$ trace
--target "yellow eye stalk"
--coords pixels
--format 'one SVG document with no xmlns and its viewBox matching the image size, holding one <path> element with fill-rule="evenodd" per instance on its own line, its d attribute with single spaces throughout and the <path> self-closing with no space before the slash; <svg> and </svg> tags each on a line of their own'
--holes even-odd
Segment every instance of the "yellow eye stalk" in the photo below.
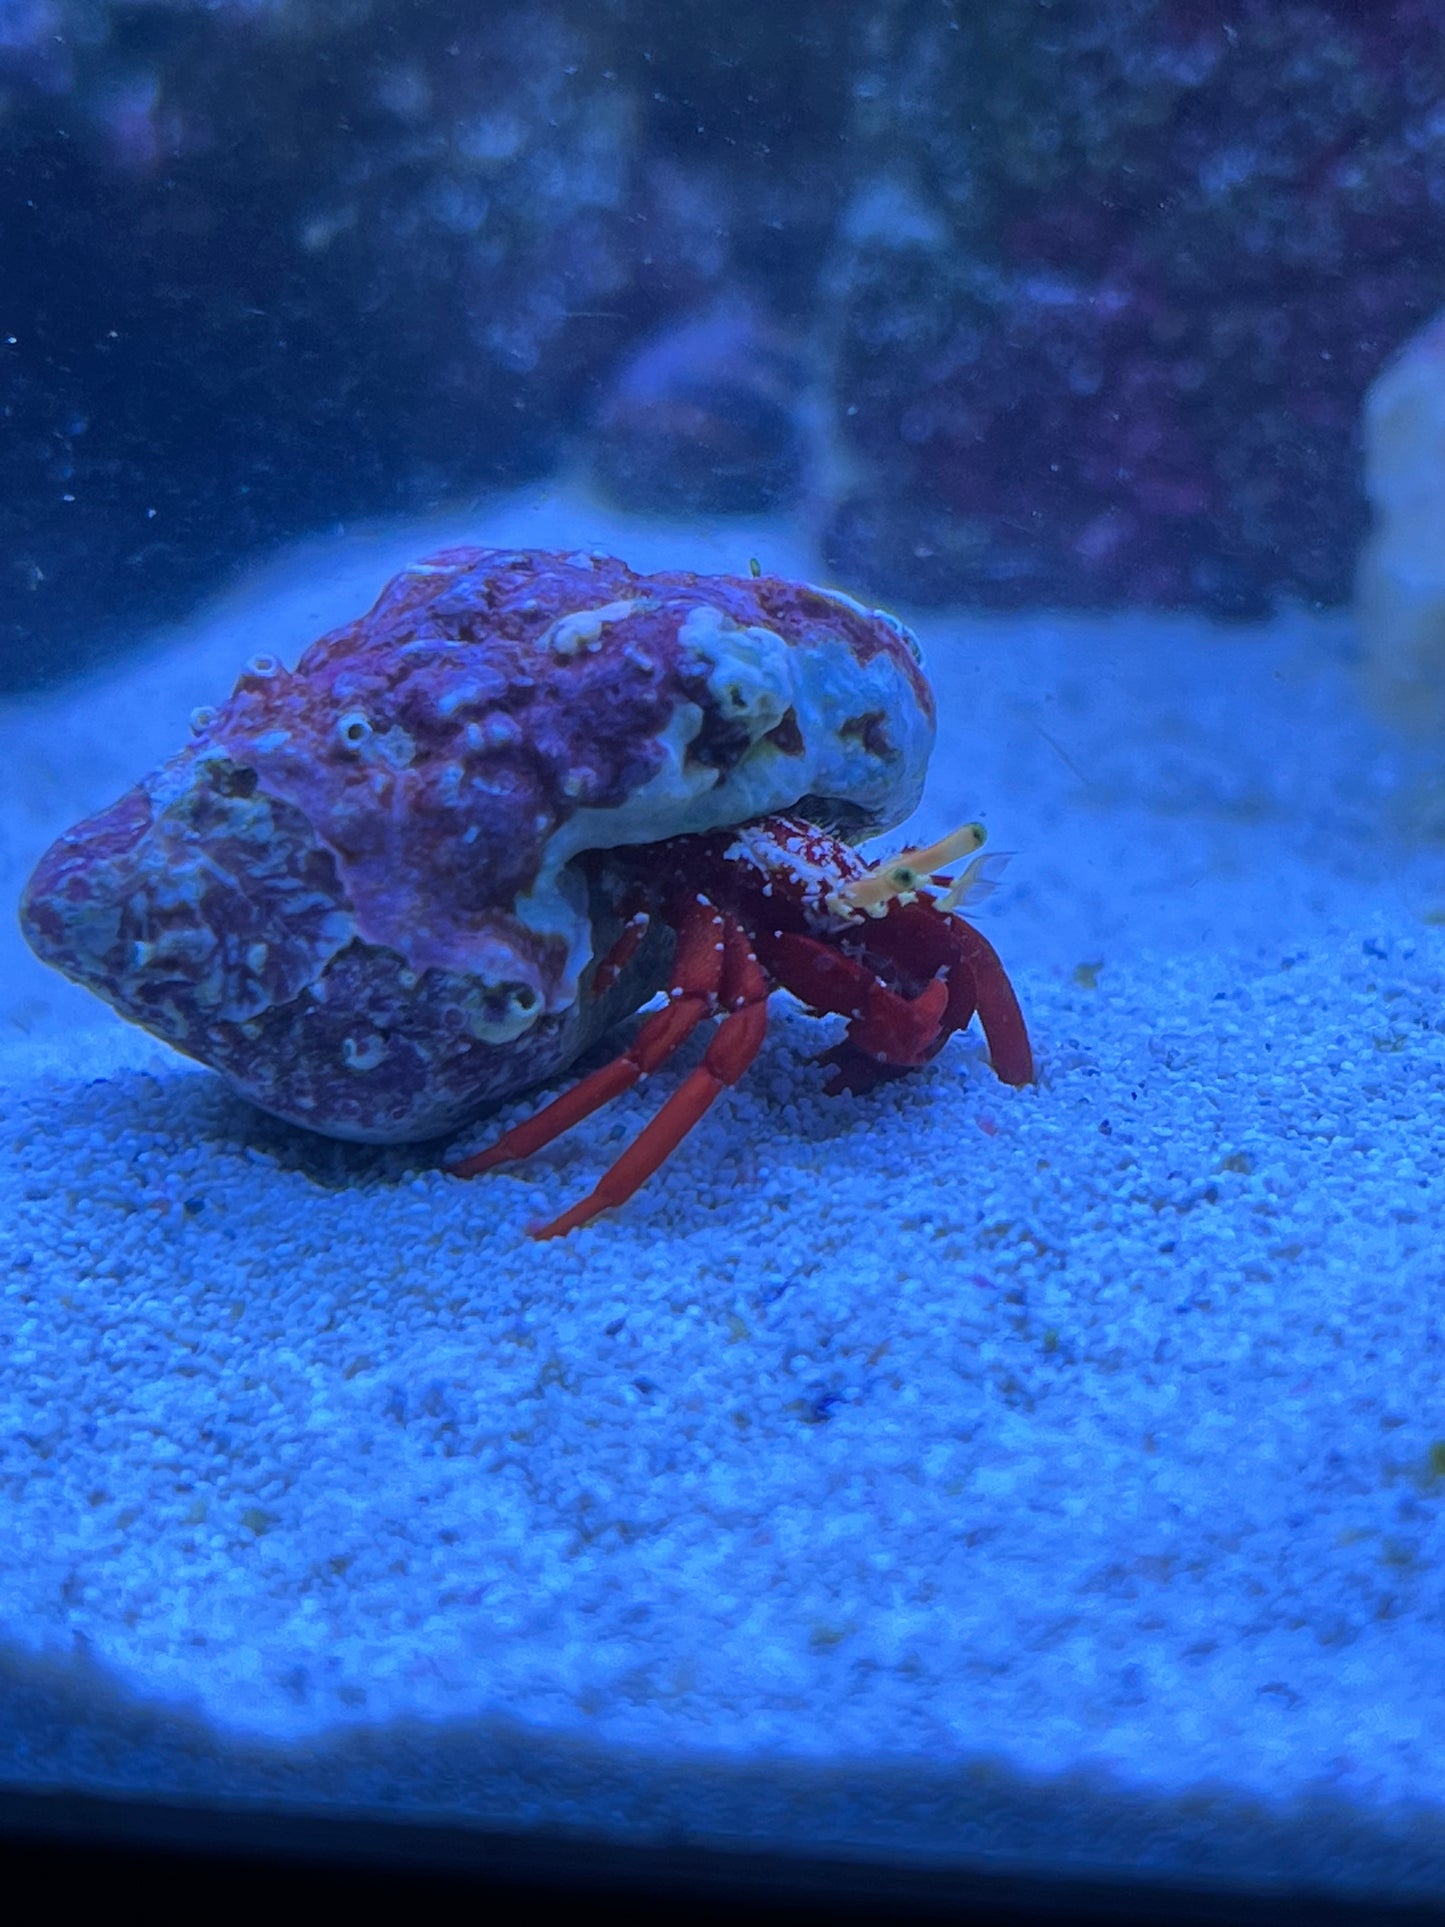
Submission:
<svg viewBox="0 0 1445 1927">
<path fill-rule="evenodd" d="M 843 884 L 828 900 L 833 913 L 849 917 L 861 912 L 876 918 L 885 915 L 891 901 L 911 902 L 923 888 L 938 880 L 937 874 L 965 857 L 974 858 L 933 902 L 940 911 L 949 913 L 965 901 L 978 901 L 992 892 L 1008 859 L 1004 854 L 985 856 L 974 855 L 983 845 L 987 834 L 982 823 L 971 822 L 931 845 L 907 849 L 862 877 Z"/>
</svg>

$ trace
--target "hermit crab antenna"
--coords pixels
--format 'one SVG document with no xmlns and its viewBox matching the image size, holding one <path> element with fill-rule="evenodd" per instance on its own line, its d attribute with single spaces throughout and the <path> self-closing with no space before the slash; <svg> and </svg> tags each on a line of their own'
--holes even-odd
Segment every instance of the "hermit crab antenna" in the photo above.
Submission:
<svg viewBox="0 0 1445 1927">
<path fill-rule="evenodd" d="M 909 898 L 937 872 L 980 850 L 987 836 L 983 824 L 971 821 L 933 844 L 907 849 L 869 872 L 842 885 L 835 895 L 844 910 L 882 916 L 894 898 Z M 961 890 L 953 902 L 960 900 L 965 891 Z"/>
</svg>

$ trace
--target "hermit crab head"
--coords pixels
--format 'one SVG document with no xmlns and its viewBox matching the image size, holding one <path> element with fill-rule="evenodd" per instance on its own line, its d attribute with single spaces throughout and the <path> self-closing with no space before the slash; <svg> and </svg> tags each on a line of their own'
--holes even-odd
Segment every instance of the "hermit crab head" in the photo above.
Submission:
<svg viewBox="0 0 1445 1927">
<path fill-rule="evenodd" d="M 41 860 L 21 903 L 22 928 L 37 954 L 276 1114 L 332 1136 L 381 1143 L 447 1134 L 503 1097 L 553 1075 L 666 982 L 673 936 L 657 919 L 621 970 L 597 973 L 628 915 L 623 876 L 606 854 L 790 811 L 851 838 L 893 826 L 917 804 L 934 733 L 934 707 L 913 640 L 900 624 L 839 594 L 774 579 L 635 573 L 606 555 L 449 549 L 392 580 L 369 614 L 313 643 L 292 671 L 270 656 L 254 656 L 223 706 L 194 713 L 192 742 L 114 805 L 66 833 Z"/>
</svg>

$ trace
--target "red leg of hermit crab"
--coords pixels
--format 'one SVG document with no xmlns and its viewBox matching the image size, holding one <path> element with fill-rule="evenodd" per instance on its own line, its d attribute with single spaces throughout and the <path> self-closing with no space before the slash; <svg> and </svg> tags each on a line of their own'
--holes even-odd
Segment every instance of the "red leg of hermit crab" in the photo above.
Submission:
<svg viewBox="0 0 1445 1927">
<path fill-rule="evenodd" d="M 918 995 L 909 997 L 887 988 L 865 964 L 815 937 L 784 932 L 765 946 L 766 962 L 780 983 L 813 1010 L 850 1016 L 848 1043 L 896 1070 L 920 1067 L 941 1043 L 950 999 L 948 986 L 938 978 L 926 983 Z"/>
<path fill-rule="evenodd" d="M 591 1194 L 549 1223 L 530 1229 L 539 1240 L 563 1235 L 628 1200 L 661 1165 L 724 1089 L 741 1078 L 756 1057 L 766 1033 L 766 1002 L 770 989 L 740 925 L 696 895 L 687 900 L 678 919 L 678 942 L 669 1005 L 644 1024 L 629 1051 L 592 1074 L 482 1152 L 448 1169 L 463 1178 L 527 1155 L 551 1141 L 663 1063 L 701 1021 L 721 1005 L 726 1013 L 702 1061 L 605 1174 Z"/>
<path fill-rule="evenodd" d="M 961 960 L 965 963 L 973 979 L 973 1000 L 988 1044 L 992 1065 L 1000 1080 L 1018 1088 L 1033 1082 L 1034 1073 L 1032 1052 L 1025 1022 L 1013 987 L 994 948 L 978 930 L 959 916 L 950 917 Z"/>
<path fill-rule="evenodd" d="M 995 1073 L 1006 1083 L 1022 1086 L 1033 1080 L 1032 1054 L 1022 1014 L 1002 964 L 988 941 L 963 919 L 924 900 L 895 907 L 863 927 L 876 967 L 807 935 L 785 934 L 764 947 L 764 960 L 780 981 L 812 1008 L 850 1015 L 847 1037 L 818 1060 L 835 1067 L 826 1091 L 863 1094 L 885 1080 L 926 1063 L 954 1031 L 966 1028 L 976 1013 L 981 1020 Z M 884 987 L 874 969 L 892 965 L 923 988 L 912 998 Z"/>
</svg>

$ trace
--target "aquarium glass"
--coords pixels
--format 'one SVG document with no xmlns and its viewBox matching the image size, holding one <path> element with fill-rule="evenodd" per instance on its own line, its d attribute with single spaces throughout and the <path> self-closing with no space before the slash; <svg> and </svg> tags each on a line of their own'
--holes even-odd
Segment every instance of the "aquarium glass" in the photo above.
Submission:
<svg viewBox="0 0 1445 1927">
<path fill-rule="evenodd" d="M 345 1821 L 610 1848 L 684 1847 L 866 1867 L 1386 1901 L 1445 1899 L 1445 1241 L 1445 17 L 1427 0 L 731 0 L 0 0 L 0 1783 L 7 1798 L 67 1797 Z"/>
</svg>

